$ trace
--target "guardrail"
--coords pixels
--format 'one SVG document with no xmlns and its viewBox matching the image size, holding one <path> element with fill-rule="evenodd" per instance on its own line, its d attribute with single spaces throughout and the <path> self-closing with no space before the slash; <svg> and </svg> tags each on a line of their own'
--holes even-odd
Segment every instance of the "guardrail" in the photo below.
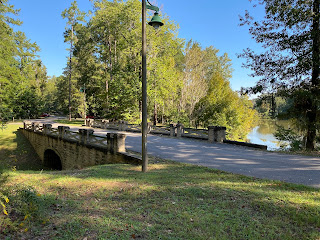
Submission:
<svg viewBox="0 0 320 240">
<path fill-rule="evenodd" d="M 46 135 L 60 139 L 80 143 L 78 144 L 83 144 L 87 145 L 100 147 L 105 148 L 112 152 L 125 152 L 125 135 L 118 133 L 109 133 L 105 136 L 94 135 L 94 130 L 90 129 L 79 129 L 79 132 L 70 131 L 70 127 L 66 126 L 58 126 L 58 128 L 52 128 L 52 124 L 45 124 L 30 122 L 24 122 L 24 128 L 25 130 Z"/>
<path fill-rule="evenodd" d="M 214 127 L 208 127 L 208 129 L 202 129 L 186 128 L 180 123 L 176 124 L 172 124 L 169 126 L 155 126 L 148 123 L 148 133 L 155 134 L 165 135 L 173 137 L 184 137 L 208 140 L 211 142 L 222 142 L 225 140 L 225 136 L 226 128 L 224 127 L 212 126 Z M 130 124 L 125 121 L 118 121 L 110 122 L 107 120 L 102 120 L 86 119 L 86 126 L 90 127 L 116 130 L 120 131 L 137 132 L 141 133 L 141 124 Z"/>
<path fill-rule="evenodd" d="M 208 140 L 208 130 L 206 129 L 199 129 L 187 128 L 183 128 L 182 133 L 182 137 L 196 138 L 199 139 Z"/>
<path fill-rule="evenodd" d="M 208 140 L 210 142 L 215 142 L 226 143 L 244 146 L 262 149 L 267 149 L 267 146 L 263 145 L 255 144 L 244 142 L 232 141 L 226 140 L 226 128 L 219 126 L 209 126 L 208 129 L 203 129 L 185 128 L 181 123 L 175 124 L 170 124 L 170 126 L 155 126 L 148 123 L 148 133 L 164 135 L 174 137 L 184 137 L 204 140 Z M 86 126 L 91 127 L 96 127 L 105 129 L 109 129 L 121 131 L 124 131 L 141 133 L 141 124 L 129 124 L 125 121 L 110 122 L 107 120 L 99 120 L 87 119 Z"/>
</svg>

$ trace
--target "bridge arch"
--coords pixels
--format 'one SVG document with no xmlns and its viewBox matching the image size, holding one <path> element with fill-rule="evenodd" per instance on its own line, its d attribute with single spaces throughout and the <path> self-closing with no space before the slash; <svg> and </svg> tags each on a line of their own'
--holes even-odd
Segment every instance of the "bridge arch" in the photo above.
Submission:
<svg viewBox="0 0 320 240">
<path fill-rule="evenodd" d="M 55 150 L 48 148 L 50 149 L 46 149 L 44 153 L 44 158 L 43 162 L 44 166 L 45 167 L 51 170 L 62 170 L 62 162 L 61 158 Z"/>
</svg>

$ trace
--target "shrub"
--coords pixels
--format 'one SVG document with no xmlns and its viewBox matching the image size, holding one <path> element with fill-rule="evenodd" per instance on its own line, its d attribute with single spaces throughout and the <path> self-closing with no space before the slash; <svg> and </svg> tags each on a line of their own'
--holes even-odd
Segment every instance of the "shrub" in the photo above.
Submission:
<svg viewBox="0 0 320 240">
<path fill-rule="evenodd" d="M 286 129 L 282 126 L 278 126 L 277 124 L 277 129 L 275 134 L 274 135 L 280 142 L 280 147 L 283 149 L 288 149 L 292 151 L 296 151 L 304 149 L 303 138 L 291 129 Z"/>
<path fill-rule="evenodd" d="M 3 188 L 4 184 L 7 180 L 7 175 L 4 174 L 4 170 L 2 164 L 0 167 L 0 205 L 2 209 L 1 209 L 3 213 L 3 214 L 8 215 L 6 208 L 6 205 L 9 201 L 8 197 L 4 194 L 4 192 Z"/>
<path fill-rule="evenodd" d="M 33 188 L 29 186 L 16 185 L 9 189 L 5 190 L 6 194 L 10 196 L 10 201 L 5 207 L 6 211 L 5 215 L 0 216 L 0 233 L 7 233 L 12 231 L 16 231 L 18 228 L 22 228 L 26 231 L 28 231 L 29 227 L 36 223 L 40 223 L 44 218 L 44 202 L 40 194 Z"/>
</svg>

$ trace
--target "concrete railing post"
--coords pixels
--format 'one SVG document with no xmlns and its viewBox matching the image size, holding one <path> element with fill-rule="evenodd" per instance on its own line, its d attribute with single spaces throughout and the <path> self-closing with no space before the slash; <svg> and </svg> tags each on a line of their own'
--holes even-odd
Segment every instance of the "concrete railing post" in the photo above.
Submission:
<svg viewBox="0 0 320 240">
<path fill-rule="evenodd" d="M 177 129 L 177 137 L 180 138 L 182 137 L 183 131 L 183 126 L 179 121 L 176 127 Z"/>
<path fill-rule="evenodd" d="M 215 126 L 208 126 L 208 141 L 210 142 L 214 142 L 215 140 L 214 135 L 215 137 Z"/>
<path fill-rule="evenodd" d="M 226 139 L 225 135 L 226 137 L 226 127 L 216 127 L 216 141 L 221 143 Z"/>
<path fill-rule="evenodd" d="M 126 121 L 122 121 L 122 131 L 126 131 L 128 126 L 128 122 Z"/>
<path fill-rule="evenodd" d="M 88 127 L 92 127 L 93 123 L 94 123 L 94 119 L 91 119 L 87 118 L 86 120 L 86 124 L 84 124 Z"/>
<path fill-rule="evenodd" d="M 153 123 L 149 122 L 147 124 L 147 133 L 149 134 L 151 132 L 152 128 L 152 124 Z"/>
<path fill-rule="evenodd" d="M 32 131 L 35 131 L 36 125 L 35 121 L 34 123 L 33 121 L 31 127 Z"/>
<path fill-rule="evenodd" d="M 50 134 L 50 133 L 52 129 L 52 124 L 44 124 L 43 127 L 43 133 L 46 135 Z"/>
<path fill-rule="evenodd" d="M 176 128 L 175 124 L 170 124 L 170 135 L 171 137 L 175 137 L 176 135 Z"/>
<path fill-rule="evenodd" d="M 62 139 L 66 138 L 66 132 L 70 130 L 70 127 L 64 126 L 58 126 L 59 138 Z"/>
<path fill-rule="evenodd" d="M 109 120 L 102 120 L 102 124 L 103 124 L 102 128 L 105 129 L 107 129 L 108 128 Z"/>
<path fill-rule="evenodd" d="M 226 138 L 225 139 L 226 133 L 226 127 L 216 126 L 209 126 L 208 129 L 208 138 L 209 142 L 218 142 L 222 143 Z"/>
<path fill-rule="evenodd" d="M 90 141 L 90 136 L 93 135 L 94 131 L 95 130 L 89 129 L 79 129 L 80 137 L 80 143 L 85 144 L 89 143 Z"/>
<path fill-rule="evenodd" d="M 114 154 L 118 152 L 125 152 L 125 142 L 126 136 L 125 134 L 113 133 L 108 133 L 107 136 L 107 148 L 110 153 Z"/>
</svg>

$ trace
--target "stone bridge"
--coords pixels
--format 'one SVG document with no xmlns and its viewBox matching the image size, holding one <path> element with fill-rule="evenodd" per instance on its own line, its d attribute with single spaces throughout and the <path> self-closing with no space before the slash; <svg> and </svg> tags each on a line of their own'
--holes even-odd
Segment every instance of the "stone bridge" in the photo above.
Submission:
<svg viewBox="0 0 320 240">
<path fill-rule="evenodd" d="M 76 169 L 96 165 L 116 163 L 120 163 L 141 164 L 141 159 L 125 152 L 125 143 L 126 135 L 117 133 L 108 133 L 106 137 L 93 135 L 94 131 L 91 129 L 79 129 L 79 132 L 72 132 L 69 127 L 63 126 L 59 126 L 57 129 L 53 128 L 51 124 L 46 124 L 30 123 L 24 122 L 24 127 L 19 129 L 19 130 L 29 141 L 35 150 L 45 168 L 59 170 Z"/>
</svg>

